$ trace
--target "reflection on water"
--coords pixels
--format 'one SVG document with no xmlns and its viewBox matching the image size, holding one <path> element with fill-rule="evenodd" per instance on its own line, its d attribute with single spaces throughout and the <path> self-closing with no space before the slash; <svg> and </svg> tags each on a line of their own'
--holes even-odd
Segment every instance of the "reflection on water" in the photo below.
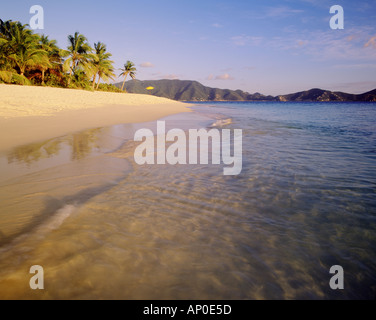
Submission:
<svg viewBox="0 0 376 320">
<path fill-rule="evenodd" d="M 7 154 L 0 158 L 0 246 L 9 245 L 12 241 L 22 239 L 26 234 L 34 233 L 38 226 L 46 221 L 67 203 L 83 202 L 98 193 L 102 192 L 118 180 L 128 170 L 128 166 L 123 159 L 117 159 L 106 155 L 105 153 L 118 147 L 125 139 L 129 139 L 129 132 L 133 131 L 130 125 L 119 125 L 114 127 L 92 129 L 40 142 L 18 147 L 12 150 Z"/>
<path fill-rule="evenodd" d="M 58 153 L 60 149 L 61 140 L 57 139 L 53 139 L 38 143 L 30 144 L 23 146 L 17 147 L 10 152 L 7 157 L 8 159 L 8 163 L 19 162 L 23 162 L 29 164 L 36 161 L 40 160 L 42 158 L 47 158 Z"/>
<path fill-rule="evenodd" d="M 71 159 L 74 160 L 79 160 L 84 158 L 90 154 L 94 148 L 98 148 L 98 144 L 96 144 L 97 136 L 99 134 L 102 129 L 98 128 L 99 129 L 94 129 L 86 131 L 83 133 L 79 133 L 73 134 L 71 139 L 70 142 L 69 142 L 72 148 L 72 152 Z"/>
<path fill-rule="evenodd" d="M 73 161 L 82 159 L 91 154 L 93 150 L 99 147 L 96 142 L 103 129 L 104 128 L 97 128 L 77 133 L 61 138 L 50 139 L 45 141 L 17 147 L 7 154 L 8 163 L 14 163 L 14 162 L 30 164 L 41 159 L 49 158 L 55 155 L 58 155 L 61 149 L 61 144 L 69 144 L 71 147 L 71 158 Z"/>
</svg>

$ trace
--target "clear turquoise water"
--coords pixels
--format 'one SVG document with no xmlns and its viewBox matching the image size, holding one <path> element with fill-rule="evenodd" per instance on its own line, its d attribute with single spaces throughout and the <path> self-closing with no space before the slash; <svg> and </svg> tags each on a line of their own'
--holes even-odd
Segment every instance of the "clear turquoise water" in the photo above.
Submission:
<svg viewBox="0 0 376 320">
<path fill-rule="evenodd" d="M 376 292 L 376 104 L 318 103 L 197 103 L 192 114 L 169 118 L 167 127 L 184 129 L 211 124 L 219 119 L 231 118 L 232 122 L 221 128 L 243 129 L 243 170 L 239 176 L 224 176 L 221 165 L 159 165 L 139 166 L 134 163 L 131 142 L 116 147 L 113 138 L 118 142 L 130 138 L 136 128 L 99 129 L 59 144 L 49 141 L 46 150 L 57 155 L 43 158 L 39 149 L 27 148 L 8 155 L 1 169 L 17 171 L 19 175 L 0 182 L 2 204 L 0 210 L 0 293 L 4 298 L 133 299 L 375 299 Z M 30 291 L 24 283 L 30 276 L 24 271 L 34 264 L 44 265 L 47 288 L 43 293 Z M 344 270 L 344 290 L 332 290 L 329 286 L 331 265 L 341 265 Z"/>
<path fill-rule="evenodd" d="M 292 280 L 299 289 L 306 281 L 303 275 L 306 271 L 321 286 L 323 298 L 375 298 L 376 282 L 376 104 L 332 103 L 214 103 L 210 104 L 215 111 L 232 117 L 233 123 L 230 127 L 243 129 L 243 171 L 240 176 L 229 181 L 233 193 L 242 194 L 244 204 L 243 213 L 249 212 L 246 219 L 251 226 L 269 233 L 276 242 L 272 254 L 278 266 L 294 264 L 293 260 L 300 260 L 303 274 L 298 276 L 301 280 Z M 345 270 L 345 290 L 338 292 L 328 289 L 325 281 L 327 271 L 331 265 L 340 264 Z M 300 271 L 283 267 L 284 277 L 291 278 Z M 261 242 L 258 247 L 244 243 L 248 250 L 264 250 Z M 309 289 L 301 297 L 310 297 Z M 275 273 L 278 268 L 269 270 Z M 258 217 L 255 224 L 255 213 Z"/>
</svg>

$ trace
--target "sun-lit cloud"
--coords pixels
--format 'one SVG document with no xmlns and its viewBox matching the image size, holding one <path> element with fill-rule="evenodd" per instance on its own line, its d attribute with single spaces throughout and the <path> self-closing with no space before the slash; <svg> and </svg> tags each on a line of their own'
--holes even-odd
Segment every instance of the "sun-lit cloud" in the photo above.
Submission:
<svg viewBox="0 0 376 320">
<path fill-rule="evenodd" d="M 204 79 L 209 80 L 234 80 L 234 77 L 233 77 L 227 73 L 223 73 L 225 74 L 217 75 L 216 76 L 212 74 L 209 75 Z"/>
<path fill-rule="evenodd" d="M 296 30 L 296 32 L 287 33 L 283 36 L 274 37 L 270 38 L 266 38 L 243 35 L 231 38 L 231 41 L 238 46 L 245 46 L 256 45 L 262 48 L 272 50 L 276 52 L 286 51 L 290 51 L 295 55 L 306 56 L 320 61 L 329 60 L 339 60 L 348 61 L 352 60 L 365 61 L 376 59 L 376 50 L 364 50 L 364 48 L 376 48 L 376 37 L 373 30 L 367 27 L 346 29 L 340 35 L 332 30 L 314 30 L 309 32 Z"/>
<path fill-rule="evenodd" d="M 376 36 L 370 37 L 368 30 L 347 30 L 344 37 L 339 37 L 334 33 L 330 31 L 313 32 L 309 35 L 310 37 L 309 41 L 305 47 L 305 53 L 316 57 L 321 60 L 349 60 L 366 61 L 376 59 L 376 52 L 372 50 L 364 50 L 363 47 L 372 47 L 376 48 Z"/>
<path fill-rule="evenodd" d="M 224 74 L 216 76 L 215 79 L 216 80 L 234 80 L 234 78 L 227 73 L 224 73 Z"/>
<path fill-rule="evenodd" d="M 355 38 L 355 36 L 354 35 L 350 35 L 346 37 L 346 40 L 349 42 L 354 40 Z"/>
<path fill-rule="evenodd" d="M 376 36 L 374 36 L 370 38 L 364 45 L 364 47 L 366 47 L 373 46 L 371 47 L 376 48 Z"/>
<path fill-rule="evenodd" d="M 140 64 L 140 67 L 145 68 L 151 68 L 155 66 L 150 62 L 144 62 Z"/>
</svg>

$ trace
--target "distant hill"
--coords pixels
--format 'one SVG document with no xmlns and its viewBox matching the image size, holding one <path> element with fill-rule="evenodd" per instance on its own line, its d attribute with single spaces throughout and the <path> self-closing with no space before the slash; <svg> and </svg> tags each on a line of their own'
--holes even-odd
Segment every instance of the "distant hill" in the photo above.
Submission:
<svg viewBox="0 0 376 320">
<path fill-rule="evenodd" d="M 356 101 L 371 102 L 376 101 L 376 89 L 366 93 L 355 95 L 357 94 L 351 94 L 340 92 L 332 92 L 327 90 L 317 89 L 311 89 L 311 90 L 285 95 L 281 95 L 275 98 L 280 101 L 318 101 L 316 102 L 323 101 L 321 102 L 328 101 Z"/>
<path fill-rule="evenodd" d="M 180 101 L 298 101 L 306 102 L 335 101 L 376 102 L 376 89 L 362 94 L 351 94 L 340 92 L 335 92 L 319 89 L 315 89 L 284 95 L 280 95 L 275 97 L 271 96 L 266 96 L 259 93 L 250 94 L 241 90 L 232 90 L 207 87 L 196 81 L 184 80 L 149 80 L 145 81 L 135 80 L 130 80 L 125 83 L 126 92 L 133 93 L 148 94 Z M 122 83 L 116 83 L 115 86 L 121 89 Z M 154 89 L 149 91 L 145 89 L 148 87 L 154 87 Z"/>
<path fill-rule="evenodd" d="M 149 80 L 145 81 L 135 80 L 130 80 L 125 83 L 126 92 L 133 93 L 152 94 L 158 96 L 180 101 L 250 101 L 275 100 L 275 98 L 271 96 L 265 96 L 258 93 L 252 94 L 239 90 L 233 91 L 235 90 L 213 88 L 207 87 L 196 81 L 184 80 L 154 80 L 156 81 Z M 150 86 L 156 89 L 149 91 L 145 89 Z M 114 85 L 121 89 L 122 83 L 118 83 Z"/>
</svg>

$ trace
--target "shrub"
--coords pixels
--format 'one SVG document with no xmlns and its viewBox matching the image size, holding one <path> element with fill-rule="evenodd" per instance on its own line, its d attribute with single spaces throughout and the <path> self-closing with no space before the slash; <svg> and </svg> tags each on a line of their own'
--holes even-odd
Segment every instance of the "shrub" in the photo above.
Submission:
<svg viewBox="0 0 376 320">
<path fill-rule="evenodd" d="M 124 91 L 123 91 L 112 84 L 101 83 L 100 85 L 99 83 L 99 86 L 97 90 L 99 91 L 112 92 L 124 93 Z"/>
<path fill-rule="evenodd" d="M 1 83 L 5 83 L 8 84 L 12 82 L 13 74 L 11 71 L 0 71 L 0 81 Z"/>
</svg>

